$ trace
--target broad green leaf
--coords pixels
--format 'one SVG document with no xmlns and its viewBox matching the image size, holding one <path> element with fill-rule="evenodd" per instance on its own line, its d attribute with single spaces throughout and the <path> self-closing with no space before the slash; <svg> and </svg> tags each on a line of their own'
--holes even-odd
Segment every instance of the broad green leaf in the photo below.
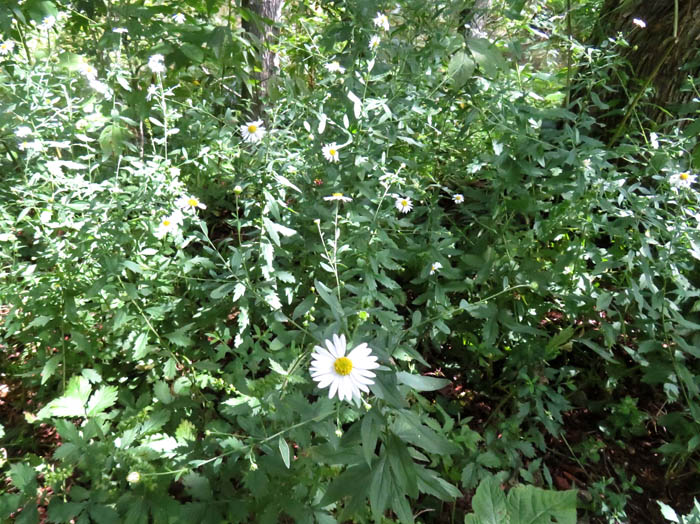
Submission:
<svg viewBox="0 0 700 524">
<path fill-rule="evenodd" d="M 554 522 L 558 524 L 576 524 L 576 514 L 577 496 L 575 490 L 561 491 L 544 490 L 530 485 L 526 486 L 521 485 L 511 489 L 507 497 L 506 504 L 511 517 L 511 524 L 539 524 L 543 522 Z"/>
<path fill-rule="evenodd" d="M 460 448 L 443 436 L 423 424 L 415 413 L 405 410 L 398 410 L 396 419 L 391 428 L 392 432 L 404 441 L 410 443 L 431 453 L 442 454 L 451 454 L 458 453 Z"/>
<path fill-rule="evenodd" d="M 389 500 L 393 490 L 393 482 L 386 463 L 386 455 L 377 462 L 372 471 L 372 478 L 369 493 L 370 505 L 373 517 L 375 522 L 381 522 L 381 517 L 386 510 L 389 504 Z"/>
<path fill-rule="evenodd" d="M 453 89 L 460 89 L 472 77 L 475 67 L 475 63 L 465 51 L 458 51 L 451 59 L 448 66 L 448 76 L 451 80 Z"/>
<path fill-rule="evenodd" d="M 21 491 L 31 492 L 34 488 L 36 484 L 36 479 L 37 473 L 32 467 L 24 463 L 15 463 L 10 466 L 10 471 L 9 475 L 15 487 Z M 33 495 L 35 493 L 29 493 Z"/>
<path fill-rule="evenodd" d="M 363 454 L 368 465 L 371 467 L 372 461 L 375 455 L 375 450 L 380 430 L 380 426 L 375 408 L 368 413 L 364 415 L 361 424 L 361 438 Z"/>
<path fill-rule="evenodd" d="M 148 340 L 148 333 L 142 333 L 137 336 L 134 342 L 133 352 L 133 356 L 134 360 L 139 360 L 143 358 L 149 351 L 147 344 Z"/>
<path fill-rule="evenodd" d="M 69 382 L 64 395 L 50 402 L 37 414 L 37 418 L 42 419 L 52 417 L 80 417 L 85 416 L 85 406 L 91 392 L 91 387 L 89 382 L 85 377 L 79 376 L 73 376 Z"/>
<path fill-rule="evenodd" d="M 401 487 L 411 498 L 416 498 L 418 494 L 418 489 L 417 476 L 414 463 L 404 443 L 395 435 L 391 435 L 385 443 L 386 447 L 386 454 L 392 474 L 394 484 Z"/>
<path fill-rule="evenodd" d="M 197 433 L 195 425 L 190 420 L 186 419 L 182 419 L 175 432 L 175 436 L 177 440 L 191 441 L 195 441 Z"/>
<path fill-rule="evenodd" d="M 507 514 L 506 498 L 503 492 L 500 488 L 499 483 L 495 477 L 488 477 L 480 483 L 472 500 L 473 515 L 468 515 L 465 520 L 465 524 L 503 524 L 510 521 Z"/>
</svg>

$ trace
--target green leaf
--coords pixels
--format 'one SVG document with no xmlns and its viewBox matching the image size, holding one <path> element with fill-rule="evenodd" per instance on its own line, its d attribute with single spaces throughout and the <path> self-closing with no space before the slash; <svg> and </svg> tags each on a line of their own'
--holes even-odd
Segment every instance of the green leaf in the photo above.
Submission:
<svg viewBox="0 0 700 524">
<path fill-rule="evenodd" d="M 375 451 L 380 429 L 380 425 L 376 415 L 376 407 L 364 416 L 361 423 L 361 438 L 363 454 L 368 465 L 371 467 L 372 461 L 375 455 L 374 449 Z"/>
<path fill-rule="evenodd" d="M 177 440 L 192 441 L 196 441 L 196 428 L 194 424 L 190 420 L 186 419 L 182 419 L 175 432 L 175 436 Z"/>
<path fill-rule="evenodd" d="M 41 385 L 44 385 L 48 380 L 55 372 L 59 364 L 62 360 L 62 355 L 54 355 L 46 361 L 41 372 Z"/>
<path fill-rule="evenodd" d="M 48 508 L 48 518 L 50 522 L 69 522 L 82 512 L 86 505 L 85 503 L 75 502 L 65 502 L 59 497 L 53 497 L 50 502 Z"/>
<path fill-rule="evenodd" d="M 381 517 L 389 505 L 389 500 L 393 490 L 393 482 L 389 470 L 386 466 L 386 455 L 378 461 L 372 471 L 372 478 L 369 493 L 370 505 L 373 517 L 375 522 L 381 522 Z"/>
<path fill-rule="evenodd" d="M 133 360 L 139 360 L 145 356 L 149 351 L 147 346 L 148 338 L 148 333 L 140 333 L 136 338 L 134 342 L 133 353 Z"/>
<path fill-rule="evenodd" d="M 213 494 L 209 479 L 204 475 L 194 472 L 190 472 L 182 478 L 182 481 L 188 494 L 197 499 L 202 500 L 210 500 L 213 498 Z"/>
<path fill-rule="evenodd" d="M 87 417 L 93 417 L 98 415 L 115 404 L 118 396 L 118 388 L 114 386 L 103 386 L 96 392 L 92 396 L 87 406 Z"/>
<path fill-rule="evenodd" d="M 412 498 L 416 498 L 418 494 L 418 489 L 417 476 L 414 463 L 405 444 L 395 435 L 391 435 L 385 443 L 386 447 L 386 454 L 392 474 L 395 485 L 399 487 Z"/>
<path fill-rule="evenodd" d="M 98 522 L 101 524 L 119 524 L 121 521 L 119 515 L 115 509 L 109 506 L 103 505 L 94 505 L 89 508 L 90 516 L 94 522 Z"/>
<path fill-rule="evenodd" d="M 171 403 L 174 398 L 171 393 L 169 385 L 163 381 L 157 381 L 154 386 L 154 393 L 157 399 L 166 405 Z"/>
<path fill-rule="evenodd" d="M 288 445 L 284 438 L 280 436 L 278 441 L 278 445 L 281 456 L 284 463 L 288 470 L 290 467 L 290 450 Z"/>
<path fill-rule="evenodd" d="M 334 292 L 330 290 L 327 286 L 318 280 L 314 280 L 314 284 L 317 292 L 324 302 L 329 305 L 334 317 L 339 320 L 345 317 L 344 311 Z"/>
<path fill-rule="evenodd" d="M 36 479 L 37 473 L 32 467 L 24 463 L 15 463 L 10 466 L 10 472 L 9 474 L 12 481 L 16 488 L 23 492 L 32 492 L 36 486 Z"/>
<path fill-rule="evenodd" d="M 485 75 L 491 78 L 495 78 L 500 70 L 507 70 L 507 64 L 500 51 L 487 40 L 480 38 L 467 38 L 467 45 L 476 62 Z"/>
<path fill-rule="evenodd" d="M 472 77 L 475 67 L 475 63 L 465 51 L 458 51 L 451 59 L 448 66 L 448 76 L 452 82 L 452 87 L 455 89 L 460 89 Z"/>
<path fill-rule="evenodd" d="M 64 395 L 50 402 L 37 414 L 37 418 L 42 419 L 53 417 L 80 417 L 85 416 L 85 405 L 91 392 L 91 387 L 89 382 L 85 377 L 79 376 L 73 376 L 69 382 Z"/>
<path fill-rule="evenodd" d="M 398 382 L 409 386 L 417 391 L 434 391 L 443 388 L 450 384 L 450 380 L 426 376 L 413 374 L 401 371 L 396 373 L 396 375 Z"/>
<path fill-rule="evenodd" d="M 559 524 L 576 524 L 576 511 L 577 499 L 576 490 L 560 491 L 545 490 L 532 486 L 521 486 L 511 489 L 508 494 L 506 503 L 511 517 L 511 524 L 539 524 L 543 522 L 555 522 Z"/>
<path fill-rule="evenodd" d="M 562 330 L 550 339 L 546 347 L 547 352 L 550 353 L 554 352 L 570 340 L 574 334 L 574 329 L 572 326 L 568 326 L 568 327 Z"/>
<path fill-rule="evenodd" d="M 474 515 L 468 515 L 465 520 L 465 524 L 502 524 L 509 521 L 507 514 L 506 498 L 500 487 L 496 477 L 488 477 L 481 482 L 472 500 L 472 507 L 475 513 Z"/>
<path fill-rule="evenodd" d="M 396 419 L 391 428 L 392 432 L 404 441 L 410 443 L 431 453 L 442 454 L 454 454 L 459 452 L 460 448 L 443 436 L 421 423 L 420 419 L 415 413 L 405 410 L 398 410 Z"/>
</svg>

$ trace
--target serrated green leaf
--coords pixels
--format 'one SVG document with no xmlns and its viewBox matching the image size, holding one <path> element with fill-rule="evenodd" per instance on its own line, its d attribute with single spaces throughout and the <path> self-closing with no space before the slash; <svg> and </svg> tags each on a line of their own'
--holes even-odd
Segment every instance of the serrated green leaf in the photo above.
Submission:
<svg viewBox="0 0 700 524">
<path fill-rule="evenodd" d="M 370 505 L 373 517 L 375 522 L 381 522 L 381 517 L 389 505 L 389 500 L 393 490 L 393 482 L 386 463 L 386 455 L 377 462 L 372 471 L 372 477 L 369 492 Z"/>
<path fill-rule="evenodd" d="M 376 415 L 376 409 L 366 414 L 363 418 L 361 424 L 361 433 L 362 451 L 368 466 L 371 466 L 375 453 L 376 444 L 379 436 L 380 425 Z"/>
<path fill-rule="evenodd" d="M 176 430 L 175 435 L 176 439 L 180 440 L 191 441 L 196 441 L 196 427 L 191 421 L 186 419 L 182 419 Z"/>
<path fill-rule="evenodd" d="M 25 491 L 30 492 L 35 489 L 37 472 L 32 467 L 24 463 L 15 463 L 10 466 L 10 471 L 9 475 L 15 487 L 19 490 L 23 492 Z"/>
<path fill-rule="evenodd" d="M 488 477 L 480 483 L 472 500 L 472 508 L 475 514 L 466 516 L 465 523 L 470 524 L 502 524 L 509 521 L 506 503 L 506 498 L 495 477 Z"/>
<path fill-rule="evenodd" d="M 114 386 L 103 386 L 93 394 L 87 406 L 87 416 L 93 417 L 98 415 L 115 404 L 118 396 L 118 388 Z"/>
<path fill-rule="evenodd" d="M 472 77 L 475 67 L 475 63 L 465 51 L 459 51 L 454 54 L 449 63 L 447 73 L 452 83 L 452 87 L 455 89 L 460 89 Z"/>
<path fill-rule="evenodd" d="M 575 490 L 561 491 L 544 490 L 533 486 L 524 486 L 520 485 L 511 489 L 507 496 L 506 503 L 511 519 L 511 524 L 539 524 L 543 522 L 554 522 L 558 524 L 576 524 L 576 514 L 577 496 Z"/>
</svg>

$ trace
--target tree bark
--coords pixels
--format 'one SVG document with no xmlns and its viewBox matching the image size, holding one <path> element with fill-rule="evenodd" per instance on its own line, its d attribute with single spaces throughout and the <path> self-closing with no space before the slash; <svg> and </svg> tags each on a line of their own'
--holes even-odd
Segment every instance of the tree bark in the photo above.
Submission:
<svg viewBox="0 0 700 524">
<path fill-rule="evenodd" d="M 260 54 L 261 72 L 256 75 L 258 82 L 252 93 L 248 93 L 254 117 L 259 118 L 263 117 L 263 107 L 262 103 L 268 91 L 268 81 L 276 74 L 275 53 L 269 48 L 275 40 L 279 31 L 275 26 L 267 24 L 264 20 L 243 20 L 243 27 L 247 32 L 256 37 L 260 44 Z M 242 6 L 253 13 L 259 18 L 268 19 L 275 23 L 281 20 L 283 0 L 242 0 Z"/>
<path fill-rule="evenodd" d="M 592 35 L 590 44 L 597 46 L 621 32 L 630 46 L 622 51 L 622 55 L 631 66 L 631 83 L 606 86 L 607 93 L 597 93 L 603 102 L 619 99 L 617 107 L 603 118 L 609 133 L 626 125 L 631 112 L 642 108 L 640 104 L 644 90 L 649 87 L 654 88 L 650 99 L 645 101 L 643 113 L 658 124 L 677 116 L 678 106 L 692 102 L 695 93 L 681 89 L 688 76 L 697 76 L 700 71 L 697 61 L 693 64 L 700 48 L 700 0 L 678 0 L 678 17 L 675 12 L 675 0 L 605 0 L 599 18 Z M 624 75 L 611 75 L 613 79 Z"/>
</svg>

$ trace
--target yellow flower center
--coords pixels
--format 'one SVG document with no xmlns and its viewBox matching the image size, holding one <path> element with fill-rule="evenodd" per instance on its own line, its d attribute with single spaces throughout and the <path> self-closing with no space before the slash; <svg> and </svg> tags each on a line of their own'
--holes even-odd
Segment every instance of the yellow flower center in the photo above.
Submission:
<svg viewBox="0 0 700 524">
<path fill-rule="evenodd" d="M 402 200 L 401 201 L 401 206 L 403 207 L 407 207 L 408 205 L 408 201 L 404 199 Z"/>
<path fill-rule="evenodd" d="M 680 175 L 680 179 L 683 180 L 687 180 L 689 177 L 688 173 L 683 173 L 681 174 Z"/>
<path fill-rule="evenodd" d="M 336 156 L 337 152 L 336 149 L 331 148 L 330 150 L 329 148 L 329 155 L 333 157 Z"/>
<path fill-rule="evenodd" d="M 334 363 L 334 368 L 336 372 L 340 375 L 344 376 L 348 375 L 352 371 L 353 365 L 351 360 L 346 357 L 341 357 L 336 359 Z"/>
<path fill-rule="evenodd" d="M 193 207 L 197 207 L 199 204 L 198 200 L 193 198 L 189 198 L 187 202 L 188 206 Z"/>
<path fill-rule="evenodd" d="M 248 132 L 252 134 L 256 132 L 258 128 L 256 125 L 252 124 L 251 123 L 248 127 Z"/>
<path fill-rule="evenodd" d="M 337 192 L 333 193 L 332 194 L 333 197 L 339 197 L 337 198 L 343 197 L 343 193 Z"/>
<path fill-rule="evenodd" d="M 170 226 L 171 222 L 170 220 L 166 219 L 164 219 L 162 224 L 166 227 Z"/>
</svg>

